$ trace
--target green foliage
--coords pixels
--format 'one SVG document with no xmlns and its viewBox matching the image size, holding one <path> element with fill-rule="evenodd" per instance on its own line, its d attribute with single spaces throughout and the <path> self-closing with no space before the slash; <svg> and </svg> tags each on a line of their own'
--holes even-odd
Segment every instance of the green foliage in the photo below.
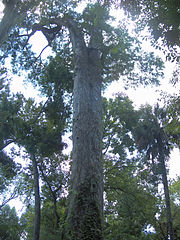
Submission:
<svg viewBox="0 0 180 240">
<path fill-rule="evenodd" d="M 15 141 L 15 137 L 16 125 L 17 127 L 19 121 L 18 114 L 19 111 L 22 106 L 23 100 L 23 96 L 19 94 L 15 95 L 11 94 L 9 88 L 9 84 L 7 81 L 7 76 L 3 72 L 0 84 L 0 133 L 1 136 L 0 141 L 0 150 L 1 150 L 9 144 Z"/>
<path fill-rule="evenodd" d="M 0 239 L 3 240 L 20 240 L 21 235 L 22 231 L 22 227 L 19 221 L 19 219 L 16 212 L 15 208 L 12 208 L 12 209 L 7 205 L 0 209 Z"/>
<path fill-rule="evenodd" d="M 33 206 L 29 206 L 26 210 L 26 212 L 22 214 L 21 218 L 20 220 L 23 226 L 23 228 L 26 234 L 26 239 L 29 240 L 33 239 L 33 224 L 34 214 L 34 210 Z"/>
<path fill-rule="evenodd" d="M 49 58 L 49 62 L 47 66 L 46 65 L 41 74 L 41 78 L 39 78 L 38 84 L 40 85 L 42 92 L 43 93 L 47 95 L 52 95 L 58 94 L 62 96 L 66 92 L 70 93 L 72 92 L 73 84 L 72 73 L 72 69 L 71 62 L 68 62 L 68 59 L 67 60 L 65 55 L 64 58 L 59 52 L 54 58 L 52 57 Z M 69 61 L 71 61 L 70 57 Z"/>
<path fill-rule="evenodd" d="M 177 178 L 177 179 L 171 182 L 170 187 L 171 196 L 172 202 L 172 210 L 173 224 L 175 236 L 175 239 L 178 239 L 180 236 L 180 177 Z"/>
<path fill-rule="evenodd" d="M 154 221 L 155 215 L 158 211 L 157 206 L 156 208 L 157 200 L 154 196 L 155 192 L 152 186 L 146 184 L 146 179 L 148 175 L 142 179 L 142 169 L 137 165 L 135 160 L 128 163 L 128 161 L 124 162 L 119 158 L 115 160 L 114 156 L 105 160 L 105 191 L 106 195 L 105 208 L 105 235 L 107 239 L 147 239 L 144 231 L 148 225 L 153 225 Z"/>
<path fill-rule="evenodd" d="M 135 111 L 131 102 L 127 97 L 119 96 L 117 98 L 108 100 L 104 99 L 103 105 L 104 105 L 104 140 L 105 151 L 104 162 L 105 216 L 105 237 L 108 239 L 140 239 L 145 240 L 149 239 L 153 240 L 158 239 L 158 240 L 167 235 L 167 230 L 168 226 L 166 216 L 166 201 L 162 197 L 158 195 L 158 184 L 161 180 L 162 170 L 159 160 L 159 156 L 163 153 L 166 157 L 169 156 L 170 151 L 174 144 L 169 141 L 169 136 L 165 132 L 165 125 L 167 114 L 165 109 L 161 109 L 158 105 L 153 108 L 150 106 L 143 106 L 140 110 Z M 173 224 L 176 240 L 179 236 L 179 232 L 178 215 L 174 213 L 179 211 L 178 192 L 178 180 L 172 187 L 171 196 L 171 200 Z M 153 231 L 147 229 L 152 226 Z"/>
<path fill-rule="evenodd" d="M 41 211 L 41 225 L 40 240 L 50 240 L 63 239 L 65 219 L 66 215 L 66 210 L 67 200 L 66 198 L 62 198 L 58 199 L 57 204 L 57 210 L 59 218 L 58 227 L 57 225 L 56 218 L 54 214 L 54 205 L 53 201 L 47 198 L 45 202 L 43 203 Z M 33 226 L 34 210 L 34 206 L 30 206 L 22 216 L 21 219 L 21 223 L 23 224 L 24 230 L 26 233 L 26 238 L 27 240 L 31 240 L 33 236 Z"/>
<path fill-rule="evenodd" d="M 172 181 L 170 185 L 170 190 L 172 198 L 172 200 L 178 204 L 180 204 L 180 178 L 179 175 L 177 179 Z"/>
<path fill-rule="evenodd" d="M 33 104 L 31 100 L 28 101 L 25 107 L 25 112 L 21 115 L 23 122 L 22 121 L 23 131 L 19 133 L 24 137 L 24 140 L 22 137 L 20 141 L 23 140 L 21 144 L 25 146 L 28 151 L 39 152 L 39 154 L 45 155 L 45 156 L 54 152 L 62 149 L 61 136 L 61 129 L 59 129 L 53 125 L 51 121 L 44 116 L 43 115 L 39 116 L 40 113 L 41 115 L 41 110 L 43 107 L 42 105 L 36 108 L 36 107 L 31 104 Z M 32 115 L 28 114 L 29 115 L 27 118 L 27 113 L 31 111 Z M 23 120 L 23 114 L 25 118 Z M 25 138 L 24 136 L 26 133 Z"/>
<path fill-rule="evenodd" d="M 42 176 L 43 183 L 42 190 L 42 197 L 46 202 L 46 198 L 53 201 L 59 198 L 59 196 L 65 194 L 67 185 L 67 181 L 69 176 L 69 174 L 68 170 L 63 170 L 63 164 L 66 164 L 65 156 L 56 154 L 55 155 L 49 158 L 44 158 L 40 163 L 40 173 Z"/>
<path fill-rule="evenodd" d="M 167 116 L 165 124 L 165 129 L 166 133 L 170 136 L 171 141 L 177 145 L 179 148 L 180 146 L 180 124 L 179 120 L 180 110 L 180 97 L 176 95 L 177 96 L 172 96 L 166 100 L 166 106 Z"/>
<path fill-rule="evenodd" d="M 159 213 L 159 217 L 157 218 L 155 223 L 154 225 L 156 233 L 157 239 L 161 239 L 165 237 L 167 233 L 167 229 L 166 214 L 166 210 L 164 206 L 161 206 L 161 209 Z M 180 208 L 179 204 L 174 203 L 176 202 L 171 202 L 172 215 L 173 221 L 174 239 L 177 240 L 179 239 L 180 235 L 180 226 L 179 222 L 180 218 L 179 219 L 180 213 Z"/>
<path fill-rule="evenodd" d="M 168 59 L 172 61 L 176 60 L 179 61 L 177 45 L 178 46 L 180 45 L 179 38 L 180 33 L 179 28 L 179 23 L 180 13 L 179 15 L 180 2 L 177 0 L 152 0 L 154 1 L 148 0 L 124 0 L 120 2 L 115 0 L 111 1 L 111 0 L 107 2 L 118 4 L 117 5 L 124 9 L 125 13 L 133 18 L 133 20 L 138 19 L 138 25 L 141 30 L 148 26 L 149 31 L 151 32 L 152 38 L 152 42 L 156 48 L 161 49 L 161 51 L 164 46 L 164 52 Z M 167 46 L 170 52 L 166 51 Z"/>
<path fill-rule="evenodd" d="M 131 154 L 134 150 L 134 143 L 132 138 L 132 134 L 131 134 L 134 127 L 135 127 L 138 120 L 138 116 L 136 111 L 134 109 L 132 103 L 128 97 L 119 95 L 114 100 L 112 99 L 106 100 L 108 99 L 104 99 L 103 104 L 103 133 L 104 151 L 107 152 L 111 146 L 112 149 L 109 151 L 115 154 L 119 154 L 122 157 L 127 157 L 128 150 Z"/>
<path fill-rule="evenodd" d="M 145 234 L 146 227 L 149 225 L 154 225 L 155 215 L 158 211 L 157 205 L 158 199 L 154 196 L 157 192 L 157 190 L 149 179 L 149 173 L 144 165 L 144 154 L 137 154 L 135 140 L 133 137 L 135 128 L 137 127 L 139 118 L 139 112 L 135 110 L 131 102 L 127 96 L 120 95 L 113 99 L 104 99 L 103 105 L 104 107 L 104 116 L 103 120 L 104 124 L 104 137 L 103 139 L 105 151 L 104 162 L 105 201 L 105 235 L 106 239 L 136 239 L 138 240 L 153 239 L 153 235 L 149 234 Z"/>
<path fill-rule="evenodd" d="M 136 140 L 139 150 L 143 150 L 143 149 L 147 152 L 147 156 L 148 160 L 151 156 L 153 160 L 154 159 L 160 154 L 160 149 L 162 149 L 163 153 L 167 156 L 169 156 L 170 152 L 171 146 L 165 133 L 164 123 L 166 118 L 166 114 L 165 110 L 160 108 L 157 104 L 154 108 L 148 104 L 140 109 L 140 118 L 139 123 L 136 129 Z"/>
<path fill-rule="evenodd" d="M 62 239 L 62 237 L 64 233 L 64 226 L 65 222 L 66 212 L 67 199 L 66 198 L 62 198 L 58 200 L 57 205 L 57 210 L 59 218 L 58 227 L 57 225 L 56 218 L 54 215 L 54 209 L 53 202 L 47 199 L 43 206 L 41 214 L 41 229 L 40 240 L 51 240 Z"/>
<path fill-rule="evenodd" d="M 16 174 L 16 169 L 17 171 L 16 165 L 13 160 L 9 157 L 5 153 L 1 151 L 0 154 L 0 176 L 1 174 L 0 183 L 0 192 L 4 190 L 6 187 L 6 185 L 8 185 Z"/>
<path fill-rule="evenodd" d="M 16 124 L 17 124 L 19 120 L 18 119 L 17 114 L 22 104 L 22 97 L 21 95 L 17 95 L 15 96 L 10 93 L 9 86 L 9 82 L 7 77 L 7 73 L 5 69 L 1 69 L 0 88 L 0 176 L 1 174 L 0 183 L 0 189 L 1 193 L 5 190 L 7 186 L 11 183 L 14 178 L 19 170 L 20 166 L 14 162 L 13 158 L 9 156 L 5 150 L 5 147 L 9 145 L 10 143 L 14 142 L 15 138 Z"/>
</svg>

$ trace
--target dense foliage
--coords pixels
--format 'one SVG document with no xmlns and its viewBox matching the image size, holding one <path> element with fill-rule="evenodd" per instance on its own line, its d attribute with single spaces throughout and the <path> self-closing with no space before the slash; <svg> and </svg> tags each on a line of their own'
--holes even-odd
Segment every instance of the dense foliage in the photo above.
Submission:
<svg viewBox="0 0 180 240">
<path fill-rule="evenodd" d="M 125 0 L 119 1 L 113 0 L 109 0 L 108 3 L 116 5 L 116 7 L 120 7 L 124 9 L 125 13 L 133 19 L 133 20 L 138 22 L 139 29 L 140 31 L 148 29 L 151 34 L 150 37 L 152 43 L 157 49 L 161 49 L 169 60 L 179 62 L 179 55 L 178 55 L 180 43 L 179 40 L 180 35 L 179 24 L 180 12 L 179 14 L 180 2 L 177 0 Z"/>
</svg>

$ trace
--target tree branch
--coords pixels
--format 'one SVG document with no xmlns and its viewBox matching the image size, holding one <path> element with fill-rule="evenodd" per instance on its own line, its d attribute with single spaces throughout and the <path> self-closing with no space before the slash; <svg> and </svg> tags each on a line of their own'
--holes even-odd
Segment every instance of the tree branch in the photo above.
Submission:
<svg viewBox="0 0 180 240">
<path fill-rule="evenodd" d="M 14 139 L 7 141 L 4 145 L 0 147 L 0 151 L 1 151 L 10 144 L 15 142 L 16 140 L 17 139 Z"/>
<path fill-rule="evenodd" d="M 41 0 L 31 1 L 23 1 L 23 2 L 19 0 L 11 0 L 7 1 L 9 2 L 5 7 L 4 11 L 4 15 L 0 23 L 0 45 L 5 41 L 8 35 L 12 28 L 16 25 L 17 21 L 18 20 L 22 21 L 25 17 L 28 10 L 30 10 L 39 5 L 40 1 Z"/>
<path fill-rule="evenodd" d="M 37 58 L 36 59 L 40 58 L 42 54 L 47 47 L 49 47 L 49 44 L 47 44 L 41 51 Z"/>
<path fill-rule="evenodd" d="M 41 31 L 46 38 L 48 42 L 49 47 L 50 46 L 56 35 L 62 28 L 62 25 L 57 25 L 57 26 L 52 28 L 48 28 L 43 25 L 39 24 L 34 24 L 32 30 L 32 34 L 33 34 L 37 31 Z"/>
<path fill-rule="evenodd" d="M 0 206 L 0 209 L 5 206 L 8 202 L 16 198 L 17 198 L 18 194 L 17 196 L 16 193 L 12 193 L 10 197 L 8 199 L 4 200 Z"/>
</svg>

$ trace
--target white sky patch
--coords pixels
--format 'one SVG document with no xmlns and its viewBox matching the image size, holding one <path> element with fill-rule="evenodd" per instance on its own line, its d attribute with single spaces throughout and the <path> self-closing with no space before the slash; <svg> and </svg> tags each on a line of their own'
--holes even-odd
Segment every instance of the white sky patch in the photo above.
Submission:
<svg viewBox="0 0 180 240">
<path fill-rule="evenodd" d="M 179 84 L 178 84 L 174 87 L 173 85 L 169 83 L 169 80 L 165 79 L 164 78 L 161 82 L 161 85 L 157 87 L 149 85 L 150 86 L 143 87 L 143 86 L 135 88 L 136 89 L 130 88 L 127 90 L 125 90 L 124 85 L 124 84 L 121 80 L 113 82 L 107 89 L 104 95 L 109 98 L 121 92 L 127 95 L 133 102 L 136 109 L 140 107 L 140 105 L 144 105 L 147 103 L 151 105 L 155 105 L 158 101 L 159 100 L 161 100 L 161 91 L 166 92 L 170 94 L 174 94 L 179 92 Z"/>
<path fill-rule="evenodd" d="M 38 31 L 30 38 L 29 43 L 32 44 L 32 51 L 38 54 L 35 55 L 39 56 L 40 54 L 42 59 L 46 59 L 49 55 L 52 55 L 52 53 L 50 49 L 50 46 L 47 47 L 43 52 L 42 51 L 45 47 L 49 44 L 48 43 L 42 32 Z M 41 53 L 41 52 L 43 53 L 41 54 Z"/>
<path fill-rule="evenodd" d="M 177 179 L 178 176 L 180 176 L 180 153 L 179 149 L 175 149 L 171 152 L 170 157 L 170 165 L 169 174 L 170 178 Z"/>
<path fill-rule="evenodd" d="M 2 0 L 0 0 L 0 20 L 1 20 L 3 16 L 4 4 L 3 5 Z"/>
<path fill-rule="evenodd" d="M 10 86 L 11 91 L 15 93 L 22 93 L 26 99 L 31 98 L 33 98 L 37 101 L 35 102 L 40 102 L 44 100 L 44 99 L 40 94 L 39 88 L 37 87 L 35 88 L 32 83 L 26 81 L 26 84 L 25 81 L 25 76 L 19 76 L 15 75 L 14 77 L 13 75 L 13 79 Z"/>
</svg>

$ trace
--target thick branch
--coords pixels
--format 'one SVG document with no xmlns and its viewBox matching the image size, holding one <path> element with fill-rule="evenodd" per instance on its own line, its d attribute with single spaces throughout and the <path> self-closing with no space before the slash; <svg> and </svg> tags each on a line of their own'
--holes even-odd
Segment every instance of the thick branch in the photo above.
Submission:
<svg viewBox="0 0 180 240">
<path fill-rule="evenodd" d="M 12 28 L 16 25 L 17 21 L 22 21 L 25 17 L 28 10 L 30 10 L 39 5 L 40 0 L 34 1 L 26 1 L 22 3 L 20 0 L 9 0 L 7 5 L 5 7 L 4 11 L 4 15 L 0 23 L 0 45 L 6 40 L 8 35 Z"/>
<path fill-rule="evenodd" d="M 1 151 L 6 147 L 12 143 L 13 143 L 18 139 L 12 139 L 8 141 L 4 144 L 4 145 L 0 147 L 0 151 Z"/>
<path fill-rule="evenodd" d="M 48 42 L 49 45 L 51 45 L 52 39 L 53 41 L 57 33 L 61 30 L 62 26 L 60 25 L 61 26 L 57 25 L 57 26 L 52 28 L 48 28 L 40 24 L 34 24 L 32 31 L 33 35 L 36 31 L 41 31 L 46 38 Z"/>
</svg>

